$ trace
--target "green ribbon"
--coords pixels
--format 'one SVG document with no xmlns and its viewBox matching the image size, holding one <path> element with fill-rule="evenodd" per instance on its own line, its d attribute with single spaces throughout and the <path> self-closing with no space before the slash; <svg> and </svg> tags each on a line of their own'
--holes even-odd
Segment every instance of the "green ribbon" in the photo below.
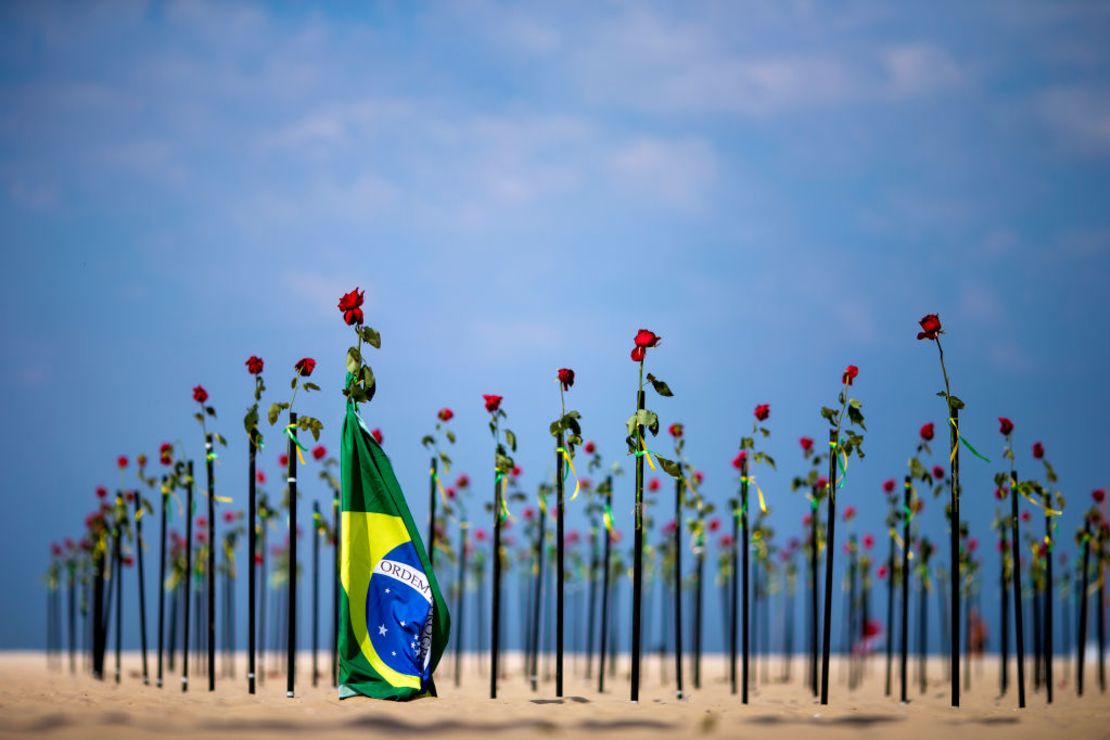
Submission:
<svg viewBox="0 0 1110 740">
<path fill-rule="evenodd" d="M 842 488 L 846 479 L 846 466 L 844 462 L 844 457 L 843 453 L 837 454 L 841 445 L 836 441 L 830 441 L 829 445 L 832 450 L 837 463 L 837 466 L 841 474 L 840 480 L 835 484 L 835 488 L 838 489 Z"/>
<path fill-rule="evenodd" d="M 990 463 L 991 461 L 976 450 L 974 446 L 960 433 L 956 421 L 951 417 L 949 421 L 955 429 L 957 434 L 958 440 L 963 443 L 966 448 L 976 457 L 985 462 Z M 953 459 L 955 455 L 954 450 L 952 455 Z"/>
</svg>

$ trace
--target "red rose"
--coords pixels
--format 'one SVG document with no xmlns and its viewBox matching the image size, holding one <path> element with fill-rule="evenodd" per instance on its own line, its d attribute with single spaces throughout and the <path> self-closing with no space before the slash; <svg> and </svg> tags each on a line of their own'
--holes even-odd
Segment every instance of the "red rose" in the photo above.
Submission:
<svg viewBox="0 0 1110 740">
<path fill-rule="evenodd" d="M 475 532 L 475 538 L 478 542 L 482 542 L 486 540 L 487 534 L 484 529 L 478 528 Z"/>
<path fill-rule="evenodd" d="M 287 468 L 289 461 L 289 456 L 285 453 L 281 453 L 278 458 L 279 466 L 283 468 Z"/>
<path fill-rule="evenodd" d="M 197 516 L 196 519 L 196 526 L 200 528 L 206 527 L 207 523 L 207 518 L 203 516 Z"/>
<path fill-rule="evenodd" d="M 97 487 L 95 492 L 97 497 L 100 499 L 104 499 L 107 495 L 107 489 L 102 486 Z"/>
<path fill-rule="evenodd" d="M 361 307 L 364 301 L 364 291 L 360 291 L 357 287 L 355 289 L 343 295 L 340 299 L 338 305 L 339 310 L 343 313 L 344 322 L 348 325 L 362 325 L 364 318 Z"/>
<path fill-rule="evenodd" d="M 703 483 L 704 479 L 704 475 L 702 471 L 694 471 L 694 478 L 695 482 L 699 485 Z"/>
<path fill-rule="evenodd" d="M 128 467 L 129 461 L 127 456 L 121 455 L 117 459 L 117 465 L 119 469 L 124 469 Z"/>
<path fill-rule="evenodd" d="M 531 507 L 525 507 L 522 511 L 522 515 L 525 520 L 530 520 L 534 518 L 535 512 Z"/>
<path fill-rule="evenodd" d="M 852 385 L 854 380 L 859 375 L 859 370 L 857 366 L 853 365 L 848 365 L 842 376 L 842 383 L 846 385 Z"/>
<path fill-rule="evenodd" d="M 634 341 L 635 346 L 639 348 L 653 348 L 659 346 L 662 338 L 647 329 L 640 329 L 635 336 Z"/>
<path fill-rule="evenodd" d="M 198 385 L 193 388 L 193 398 L 197 403 L 204 404 L 209 397 L 207 391 L 200 385 Z"/>
<path fill-rule="evenodd" d="M 444 422 L 448 422 L 453 418 L 454 414 L 452 410 L 447 407 L 443 407 L 445 408 L 440 409 L 437 415 L 440 421 Z"/>
<path fill-rule="evenodd" d="M 1044 448 L 1042 443 L 1038 441 L 1033 444 L 1032 449 L 1032 454 L 1035 459 L 1042 459 L 1044 456 Z"/>
<path fill-rule="evenodd" d="M 135 497 L 135 493 L 131 491 L 127 491 L 124 496 L 126 501 L 129 503 L 133 502 Z"/>
<path fill-rule="evenodd" d="M 261 357 L 251 355 L 245 363 L 249 374 L 254 375 L 258 375 L 263 371 L 264 363 Z"/>
<path fill-rule="evenodd" d="M 312 358 L 305 357 L 298 361 L 294 366 L 295 370 L 299 376 L 308 377 L 312 375 L 316 365 L 316 361 Z"/>
<path fill-rule="evenodd" d="M 1101 503 L 1105 500 L 1106 494 L 1105 489 L 1097 489 L 1092 492 L 1092 499 L 1097 503 Z"/>
<path fill-rule="evenodd" d="M 267 479 L 266 475 L 263 470 L 258 470 L 256 474 L 256 479 L 258 483 L 265 484 Z"/>
<path fill-rule="evenodd" d="M 631 352 L 631 357 L 632 361 L 637 362 L 641 362 L 644 360 L 646 352 L 644 348 L 638 347 L 634 347 Z"/>
<path fill-rule="evenodd" d="M 207 539 L 206 534 L 202 531 L 198 531 L 195 536 L 196 542 L 201 544 L 205 543 Z"/>
<path fill-rule="evenodd" d="M 262 565 L 264 560 L 263 554 L 259 553 L 254 556 L 254 561 L 256 565 Z"/>
<path fill-rule="evenodd" d="M 711 534 L 717 532 L 720 528 L 721 524 L 721 520 L 715 517 L 708 522 L 708 530 Z"/>
<path fill-rule="evenodd" d="M 804 436 L 799 439 L 799 443 L 802 448 L 804 452 L 808 453 L 812 448 L 814 443 L 814 439 Z"/>
<path fill-rule="evenodd" d="M 873 535 L 869 534 L 865 534 L 862 539 L 863 546 L 866 550 L 870 550 L 874 544 L 874 539 Z"/>
<path fill-rule="evenodd" d="M 812 521 L 812 516 L 808 514 L 803 516 L 802 521 L 802 525 L 807 527 L 811 525 Z"/>
<path fill-rule="evenodd" d="M 883 490 L 887 493 L 891 493 L 895 490 L 896 482 L 894 479 L 887 479 L 883 484 Z"/>
<path fill-rule="evenodd" d="M 564 368 L 560 368 L 557 372 L 557 378 L 562 387 L 563 391 L 568 391 L 570 387 L 574 385 L 575 374 L 572 369 Z"/>
<path fill-rule="evenodd" d="M 937 465 L 932 468 L 932 475 L 934 479 L 939 480 L 943 480 L 945 476 L 946 472 L 943 467 Z"/>
<path fill-rule="evenodd" d="M 648 488 L 650 492 L 659 491 L 661 484 L 658 478 L 653 478 L 649 481 Z"/>
<path fill-rule="evenodd" d="M 223 513 L 223 519 L 225 523 L 233 523 L 236 519 L 236 513 L 232 511 L 227 511 Z"/>
<path fill-rule="evenodd" d="M 122 556 L 122 564 L 126 567 L 132 567 L 134 563 L 133 556 L 129 555 Z"/>
<path fill-rule="evenodd" d="M 1030 512 L 1026 510 L 1027 511 L 1022 511 L 1020 517 L 1022 522 L 1027 522 L 1031 521 L 1031 516 Z"/>
<path fill-rule="evenodd" d="M 882 630 L 881 623 L 877 620 L 872 619 L 867 621 L 864 627 L 864 638 L 870 638 L 878 636 Z"/>
<path fill-rule="evenodd" d="M 730 534 L 726 534 L 721 536 L 720 541 L 720 548 L 726 550 L 731 548 L 733 544 L 733 538 Z"/>
<path fill-rule="evenodd" d="M 733 459 L 732 464 L 734 468 L 738 470 L 742 470 L 747 458 L 747 452 L 744 450 L 740 450 L 736 457 Z"/>
<path fill-rule="evenodd" d="M 1005 499 L 1007 494 L 1005 489 L 1001 487 L 996 487 L 995 492 L 995 498 L 1000 501 Z"/>
<path fill-rule="evenodd" d="M 888 571 L 887 566 L 883 565 L 877 569 L 876 574 L 879 579 L 884 579 L 888 576 Z"/>
<path fill-rule="evenodd" d="M 446 493 L 448 500 L 454 500 L 457 494 L 455 487 L 446 487 Z"/>
<path fill-rule="evenodd" d="M 371 431 L 371 435 L 378 444 L 381 445 L 384 438 L 380 428 L 376 428 Z"/>
<path fill-rule="evenodd" d="M 923 440 L 930 441 L 935 437 L 935 428 L 934 423 L 930 422 L 925 424 L 920 428 L 919 433 Z"/>
<path fill-rule="evenodd" d="M 969 552 L 975 552 L 978 547 L 978 540 L 975 538 L 970 538 L 968 542 L 968 548 Z"/>
<path fill-rule="evenodd" d="M 580 539 L 580 534 L 576 530 L 572 530 L 565 535 L 565 542 L 572 545 L 578 543 Z"/>
<path fill-rule="evenodd" d="M 853 506 L 847 506 L 844 511 L 843 516 L 844 521 L 849 521 L 853 519 L 855 515 L 856 511 Z"/>
<path fill-rule="evenodd" d="M 51 544 L 51 552 L 53 556 L 57 557 L 62 555 L 63 551 L 61 546 L 57 544 Z"/>
<path fill-rule="evenodd" d="M 670 535 L 674 534 L 677 528 L 675 520 L 670 520 L 663 525 L 662 530 L 663 535 Z"/>
<path fill-rule="evenodd" d="M 514 465 L 510 472 L 510 476 L 514 478 L 519 477 L 522 472 L 522 468 L 518 465 Z"/>
<path fill-rule="evenodd" d="M 1014 428 L 1013 422 L 1009 419 L 1005 417 L 998 417 L 1000 428 L 1000 433 L 1005 436 L 1007 436 L 1011 434 Z"/>
<path fill-rule="evenodd" d="M 312 453 L 313 458 L 318 461 L 323 459 L 327 455 L 327 451 L 325 445 L 318 445 L 313 448 Z"/>
<path fill-rule="evenodd" d="M 596 444 L 592 441 L 587 441 L 584 446 L 584 451 L 588 454 L 593 454 L 596 450 Z"/>
<path fill-rule="evenodd" d="M 465 474 L 460 474 L 456 480 L 456 487 L 464 489 L 468 487 L 470 482 L 468 476 Z"/>
<path fill-rule="evenodd" d="M 919 321 L 922 331 L 917 334 L 917 340 L 925 339 L 936 340 L 939 334 L 942 333 L 941 323 L 937 314 L 928 314 Z"/>
<path fill-rule="evenodd" d="M 484 403 L 486 411 L 492 414 L 498 411 L 503 397 L 498 395 L 488 394 L 483 394 Z"/>
<path fill-rule="evenodd" d="M 770 408 L 769 404 L 760 404 L 755 407 L 754 412 L 755 418 L 759 421 L 765 421 L 769 416 L 770 412 Z"/>
<path fill-rule="evenodd" d="M 673 437 L 677 439 L 682 437 L 684 428 L 683 424 L 675 422 L 671 424 L 668 429 L 669 434 Z"/>
<path fill-rule="evenodd" d="M 827 488 L 829 483 L 827 478 L 822 476 L 818 478 L 816 483 L 818 491 L 823 491 Z"/>
<path fill-rule="evenodd" d="M 136 462 L 138 467 L 143 468 L 147 465 L 147 457 L 144 453 L 140 453 L 136 458 Z"/>
</svg>

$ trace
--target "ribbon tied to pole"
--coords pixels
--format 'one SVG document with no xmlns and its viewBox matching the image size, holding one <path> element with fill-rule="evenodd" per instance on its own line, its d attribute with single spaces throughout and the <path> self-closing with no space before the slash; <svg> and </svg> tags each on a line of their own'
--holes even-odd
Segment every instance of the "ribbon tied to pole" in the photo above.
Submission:
<svg viewBox="0 0 1110 740">
<path fill-rule="evenodd" d="M 572 502 L 577 498 L 580 490 L 580 481 L 577 475 L 572 458 L 565 447 L 558 447 L 556 451 L 561 453 L 568 467 L 564 468 L 563 475 L 564 482 L 569 474 L 574 474 L 575 480 L 575 488 L 570 498 Z"/>
</svg>

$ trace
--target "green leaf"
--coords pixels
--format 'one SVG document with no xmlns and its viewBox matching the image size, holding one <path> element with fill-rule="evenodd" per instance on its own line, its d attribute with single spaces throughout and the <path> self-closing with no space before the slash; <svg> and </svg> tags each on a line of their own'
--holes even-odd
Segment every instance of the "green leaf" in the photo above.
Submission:
<svg viewBox="0 0 1110 740">
<path fill-rule="evenodd" d="M 516 448 L 517 442 L 515 433 L 508 429 L 505 429 L 505 435 L 506 441 L 511 449 L 515 454 Z"/>
<path fill-rule="evenodd" d="M 357 347 L 350 347 L 347 352 L 346 361 L 346 371 L 353 375 L 358 375 L 362 360 L 361 355 Z"/>
<path fill-rule="evenodd" d="M 648 372 L 647 379 L 652 385 L 654 389 L 660 396 L 667 397 L 671 397 L 674 395 L 667 383 L 657 378 L 652 374 Z"/>
<path fill-rule="evenodd" d="M 949 398 L 949 405 L 951 409 L 956 410 L 965 408 L 965 405 L 963 401 L 957 397 L 952 394 Z"/>
<path fill-rule="evenodd" d="M 359 334 L 363 341 L 369 344 L 376 349 L 380 349 L 381 345 L 381 339 L 378 331 L 368 326 L 363 325 L 359 330 Z"/>
<path fill-rule="evenodd" d="M 660 465 L 664 471 L 676 479 L 682 479 L 682 469 L 680 464 L 655 453 L 654 458 Z"/>
<path fill-rule="evenodd" d="M 425 435 L 421 441 L 422 446 L 429 448 L 435 445 L 435 438 L 431 435 Z"/>
<path fill-rule="evenodd" d="M 319 391 L 320 387 L 314 383 L 310 382 L 307 382 L 302 385 L 302 388 L 306 391 Z"/>
<path fill-rule="evenodd" d="M 452 430 L 446 430 L 446 437 L 451 444 L 454 444 L 456 440 L 456 437 Z"/>
<path fill-rule="evenodd" d="M 866 429 L 862 412 L 858 405 L 848 405 L 848 413 L 850 422 L 857 425 L 862 429 Z"/>
<path fill-rule="evenodd" d="M 214 418 L 216 417 L 216 409 L 212 406 L 205 406 L 205 413 Z"/>
<path fill-rule="evenodd" d="M 820 413 L 822 417 L 828 420 L 831 424 L 835 424 L 836 414 L 837 416 L 837 410 L 827 407 L 822 406 Z"/>
<path fill-rule="evenodd" d="M 372 370 L 369 365 L 363 365 L 359 371 L 359 380 L 365 387 L 369 389 L 374 387 L 376 383 L 376 379 Z M 374 395 L 371 391 L 370 396 Z"/>
</svg>

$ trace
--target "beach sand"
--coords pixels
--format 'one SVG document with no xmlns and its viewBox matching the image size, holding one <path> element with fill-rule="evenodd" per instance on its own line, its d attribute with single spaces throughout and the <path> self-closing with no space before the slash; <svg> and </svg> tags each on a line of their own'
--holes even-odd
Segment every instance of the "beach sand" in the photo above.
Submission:
<svg viewBox="0 0 1110 740">
<path fill-rule="evenodd" d="M 112 655 L 108 662 L 110 680 L 100 683 L 80 671 L 49 669 L 42 653 L 0 653 L 0 737 L 103 738 L 118 740 L 152 737 L 260 738 L 265 737 L 443 737 L 454 738 L 579 737 L 601 734 L 623 738 L 694 737 L 899 737 L 932 738 L 974 736 L 978 739 L 1037 737 L 1110 737 L 1110 697 L 1101 693 L 1091 665 L 1085 698 L 1079 699 L 1072 684 L 1057 688 L 1054 705 L 1046 705 L 1044 691 L 1033 693 L 1029 676 L 1027 710 L 1017 710 L 1015 689 L 998 698 L 998 662 L 989 656 L 974 668 L 971 690 L 963 694 L 962 708 L 952 709 L 940 659 L 932 660 L 930 684 L 923 695 L 914 683 L 907 706 L 884 696 L 883 656 L 873 658 L 862 686 L 849 692 L 844 665 L 833 665 L 829 706 L 821 707 L 802 682 L 803 658 L 795 661 L 793 682 L 757 684 L 746 707 L 729 692 L 724 657 L 712 656 L 704 660 L 702 689 L 689 688 L 685 700 L 676 701 L 673 684 L 661 685 L 660 659 L 655 655 L 644 663 L 646 678 L 638 705 L 630 704 L 626 666 L 622 665 L 602 696 L 580 673 L 567 678 L 565 699 L 554 699 L 554 682 L 545 683 L 533 694 L 519 669 L 519 658 L 512 655 L 496 701 L 488 698 L 489 680 L 476 659 L 469 664 L 460 689 L 454 688 L 450 662 L 445 660 L 438 677 L 439 698 L 403 703 L 350 699 L 340 702 L 331 686 L 310 687 L 306 670 L 295 699 L 286 699 L 284 676 L 272 675 L 254 696 L 249 695 L 241 666 L 238 679 L 218 678 L 216 692 L 208 692 L 205 675 L 193 676 L 189 693 L 182 694 L 177 676 L 168 676 L 166 689 L 142 685 L 138 655 L 126 654 L 122 684 L 111 681 Z M 780 663 L 770 662 L 772 676 L 780 675 Z M 894 695 L 898 694 L 896 659 Z M 666 669 L 673 677 L 673 659 Z"/>
</svg>

